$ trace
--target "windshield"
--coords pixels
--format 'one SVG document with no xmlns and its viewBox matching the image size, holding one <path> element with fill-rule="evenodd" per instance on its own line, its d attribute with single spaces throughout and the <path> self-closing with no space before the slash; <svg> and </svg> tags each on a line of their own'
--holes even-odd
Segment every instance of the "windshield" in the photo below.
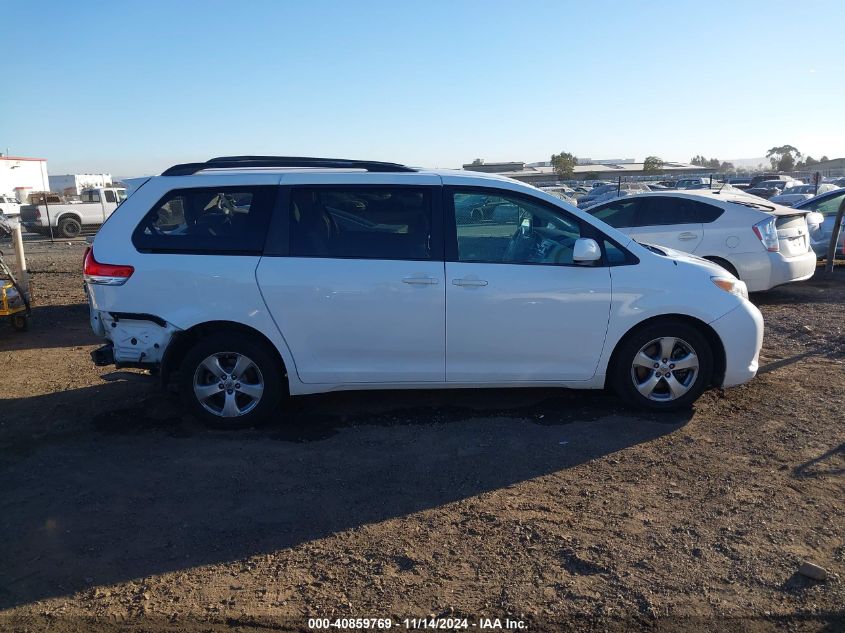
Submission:
<svg viewBox="0 0 845 633">
<path fill-rule="evenodd" d="M 126 190 L 124 189 L 118 189 L 117 192 L 118 199 L 120 202 L 124 201 L 127 197 Z"/>
<path fill-rule="evenodd" d="M 783 194 L 791 194 L 795 193 L 800 194 L 812 194 L 815 190 L 815 186 L 811 185 L 802 185 L 800 186 L 792 187 L 785 190 Z"/>
</svg>

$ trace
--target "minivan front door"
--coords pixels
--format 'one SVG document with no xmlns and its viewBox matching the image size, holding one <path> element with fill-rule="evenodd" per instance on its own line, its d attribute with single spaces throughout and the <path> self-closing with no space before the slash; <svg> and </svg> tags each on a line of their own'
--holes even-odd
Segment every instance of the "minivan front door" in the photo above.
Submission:
<svg viewBox="0 0 845 633">
<path fill-rule="evenodd" d="M 572 259 L 574 241 L 581 236 L 582 224 L 563 210 L 526 195 L 458 188 L 447 192 L 448 219 L 446 278 L 446 374 L 448 382 L 475 383 L 565 381 L 585 381 L 594 376 L 604 343 L 610 310 L 611 280 L 608 267 L 575 265 Z M 471 213 L 477 205 L 484 205 L 488 214 Z"/>
<path fill-rule="evenodd" d="M 445 378 L 445 298 L 442 253 L 440 187 L 354 186 L 313 186 L 291 187 L 283 197 L 289 216 L 289 251 L 286 255 L 268 256 L 266 250 L 257 270 L 257 280 L 268 307 L 290 349 L 302 383 L 398 383 L 443 382 Z"/>
</svg>

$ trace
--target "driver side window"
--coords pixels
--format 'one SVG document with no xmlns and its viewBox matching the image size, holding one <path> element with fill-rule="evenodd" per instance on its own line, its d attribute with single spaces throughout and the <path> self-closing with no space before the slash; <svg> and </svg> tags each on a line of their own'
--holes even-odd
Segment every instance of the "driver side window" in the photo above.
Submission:
<svg viewBox="0 0 845 633">
<path fill-rule="evenodd" d="M 456 191 L 453 195 L 457 240 L 458 262 L 469 262 L 562 265 L 572 265 L 574 243 L 581 235 L 581 227 L 576 220 L 539 203 L 533 202 L 520 196 L 494 195 L 482 192 Z"/>
</svg>

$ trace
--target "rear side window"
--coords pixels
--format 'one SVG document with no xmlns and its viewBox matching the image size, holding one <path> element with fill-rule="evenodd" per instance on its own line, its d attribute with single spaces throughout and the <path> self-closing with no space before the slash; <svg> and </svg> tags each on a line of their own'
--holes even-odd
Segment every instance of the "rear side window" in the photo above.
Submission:
<svg viewBox="0 0 845 633">
<path fill-rule="evenodd" d="M 432 260 L 432 207 L 431 192 L 425 189 L 408 187 L 315 187 L 292 189 L 290 209 L 290 255 L 304 257 L 351 258 L 397 260 Z"/>
<path fill-rule="evenodd" d="M 98 192 L 94 191 L 84 191 L 81 197 L 83 202 L 89 202 L 87 203 L 96 202 L 100 202 L 100 196 Z"/>
<path fill-rule="evenodd" d="M 637 224 L 643 226 L 710 223 L 717 219 L 724 212 L 721 208 L 685 198 L 677 197 L 660 197 L 642 198 Z"/>
<path fill-rule="evenodd" d="M 638 200 L 627 198 L 612 202 L 595 210 L 591 209 L 586 210 L 596 218 L 615 228 L 623 228 L 635 226 L 636 216 L 635 218 Z"/>
<path fill-rule="evenodd" d="M 115 203 L 117 200 L 115 194 L 115 192 L 110 190 L 105 190 L 104 193 L 106 202 Z"/>
<path fill-rule="evenodd" d="M 140 251 L 177 252 L 203 252 L 219 254 L 261 254 L 277 187 L 269 186 L 257 187 L 225 187 L 176 190 L 169 193 L 156 204 L 137 227 L 133 235 L 133 243 Z"/>
</svg>

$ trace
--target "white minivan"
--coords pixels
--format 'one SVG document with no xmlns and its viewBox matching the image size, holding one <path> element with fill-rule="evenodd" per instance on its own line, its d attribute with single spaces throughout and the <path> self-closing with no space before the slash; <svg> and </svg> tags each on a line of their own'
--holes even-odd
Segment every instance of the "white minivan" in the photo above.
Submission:
<svg viewBox="0 0 845 633">
<path fill-rule="evenodd" d="M 245 427 L 276 414 L 283 396 L 356 389 L 552 386 L 594 389 L 610 386 L 630 404 L 657 410 L 689 406 L 708 386 L 733 387 L 755 376 L 763 334 L 762 314 L 748 301 L 745 284 L 712 263 L 668 249 L 647 247 L 571 205 L 533 187 L 495 175 L 443 170 L 419 170 L 392 163 L 283 157 L 229 157 L 173 167 L 143 183 L 103 226 L 85 257 L 84 272 L 93 330 L 108 341 L 91 355 L 97 364 L 147 368 L 159 372 L 165 385 L 176 386 L 192 411 L 214 427 Z"/>
</svg>

